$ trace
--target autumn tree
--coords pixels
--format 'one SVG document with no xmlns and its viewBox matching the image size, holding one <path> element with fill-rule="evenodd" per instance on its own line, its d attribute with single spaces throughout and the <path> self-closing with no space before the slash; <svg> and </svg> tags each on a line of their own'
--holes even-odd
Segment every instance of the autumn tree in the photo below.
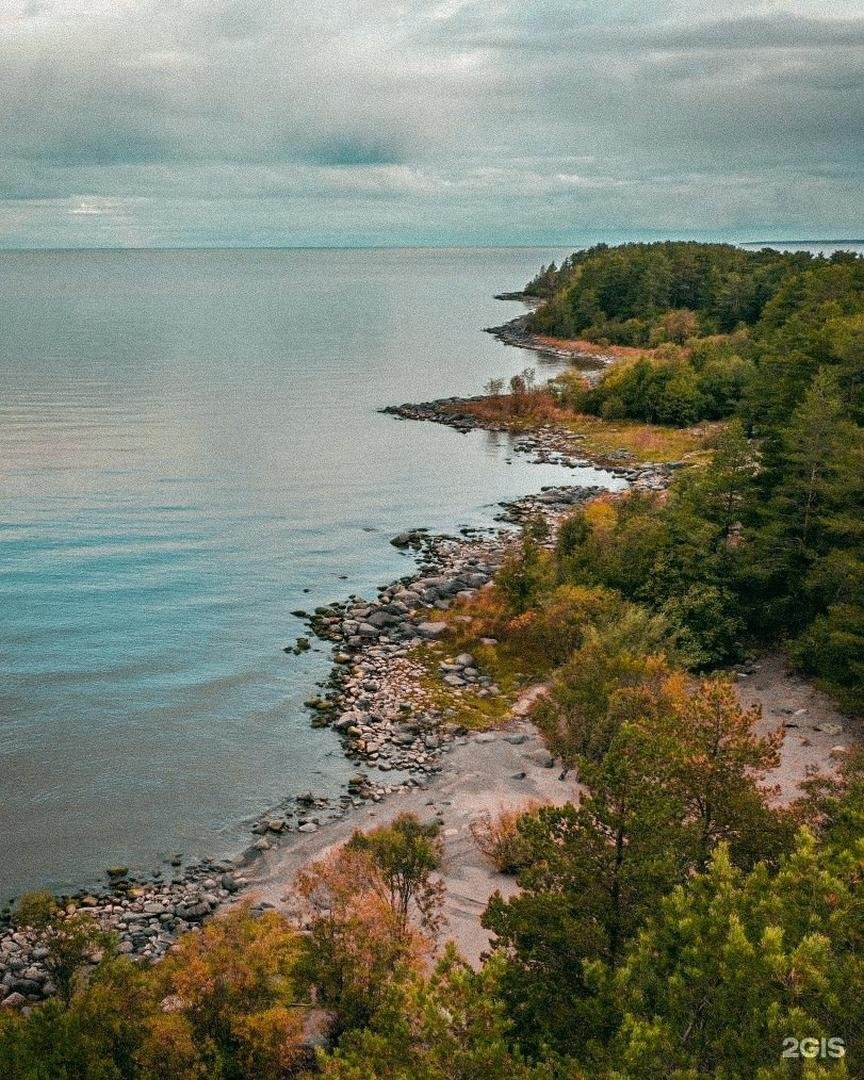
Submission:
<svg viewBox="0 0 864 1080">
<path fill-rule="evenodd" d="M 442 893 L 440 883 L 432 876 L 441 863 L 441 844 L 438 825 L 434 822 L 423 823 L 414 814 L 404 813 L 396 816 L 391 824 L 366 832 L 356 831 L 346 845 L 347 850 L 368 855 L 374 871 L 370 878 L 372 886 L 390 906 L 395 915 L 397 928 L 402 935 L 407 931 L 410 915 L 414 913 L 420 928 L 435 934 L 440 924 Z"/>
<path fill-rule="evenodd" d="M 717 843 L 728 842 L 738 864 L 749 865 L 763 857 L 776 855 L 789 839 L 790 823 L 782 812 L 772 809 L 767 799 L 777 791 L 760 785 L 767 773 L 779 764 L 783 733 L 779 727 L 762 737 L 755 730 L 762 714 L 758 706 L 743 710 L 730 684 L 718 678 L 702 681 L 693 691 L 672 695 L 668 719 L 672 741 L 668 761 L 673 779 L 684 802 L 688 819 L 695 825 L 695 866 L 704 867 Z"/>
<path fill-rule="evenodd" d="M 665 626 L 661 620 L 632 605 L 620 605 L 617 616 L 604 621 L 602 615 L 593 626 L 589 624 L 581 632 L 582 642 L 569 659 L 555 674 L 549 692 L 540 699 L 531 716 L 543 734 L 551 753 L 561 759 L 564 773 L 575 767 L 580 759 L 599 760 L 607 750 L 618 726 L 618 719 L 611 705 L 613 699 L 623 688 L 645 684 L 656 685 L 668 672 L 667 662 L 661 650 L 665 635 Z"/>
<path fill-rule="evenodd" d="M 366 834 L 356 833 L 347 844 L 300 871 L 296 888 L 303 904 L 303 918 L 308 925 L 309 945 L 301 964 L 302 979 L 315 990 L 320 1001 L 335 1010 L 340 1031 L 368 1024 L 380 1006 L 391 982 L 416 966 L 431 952 L 432 940 L 440 924 L 444 890 L 433 874 L 441 859 L 436 826 L 422 824 L 412 815 L 400 815 L 392 824 Z"/>
<path fill-rule="evenodd" d="M 252 918 L 247 907 L 242 907 L 210 922 L 198 933 L 185 935 L 166 958 L 154 968 L 151 989 L 156 1005 L 135 1058 L 143 1075 L 161 1080 L 177 1077 L 219 1076 L 240 1078 L 254 1076 L 266 1080 L 279 1080 L 307 1057 L 301 1045 L 305 1010 L 297 1007 L 294 978 L 302 944 L 282 915 L 270 911 Z"/>
</svg>

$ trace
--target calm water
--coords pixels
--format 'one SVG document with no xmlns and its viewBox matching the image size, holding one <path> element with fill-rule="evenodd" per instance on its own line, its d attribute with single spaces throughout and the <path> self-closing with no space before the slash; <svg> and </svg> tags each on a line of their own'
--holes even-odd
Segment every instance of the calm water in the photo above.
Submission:
<svg viewBox="0 0 864 1080">
<path fill-rule="evenodd" d="M 289 611 L 366 591 L 412 567 L 387 541 L 410 525 L 444 529 L 491 522 L 495 501 L 579 476 L 512 456 L 506 439 L 399 421 L 375 412 L 383 404 L 468 392 L 532 363 L 531 354 L 500 345 L 480 328 L 512 316 L 519 308 L 491 299 L 494 292 L 515 287 L 559 251 L 340 251 L 0 253 L 0 897 L 35 885 L 72 886 L 98 877 L 117 862 L 150 869 L 175 850 L 192 857 L 237 850 L 252 817 L 284 796 L 310 789 L 335 794 L 350 772 L 330 731 L 311 731 L 302 703 L 327 670 L 326 651 L 295 658 L 280 651 L 303 629 Z"/>
</svg>

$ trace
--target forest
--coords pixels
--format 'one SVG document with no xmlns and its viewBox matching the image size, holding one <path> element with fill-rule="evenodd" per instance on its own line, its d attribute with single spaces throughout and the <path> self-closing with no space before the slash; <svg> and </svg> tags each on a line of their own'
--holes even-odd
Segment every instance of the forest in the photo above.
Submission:
<svg viewBox="0 0 864 1080">
<path fill-rule="evenodd" d="M 728 676 L 731 666 L 769 646 L 856 716 L 864 704 L 864 400 L 864 259 L 842 252 L 827 258 L 709 244 L 663 243 L 591 248 L 540 272 L 525 291 L 543 301 L 530 319 L 533 333 L 638 347 L 640 355 L 614 363 L 592 382 L 572 373 L 550 388 L 515 389 L 569 414 L 678 426 L 708 425 L 709 454 L 676 474 L 667 491 L 600 496 L 570 515 L 553 536 L 538 517 L 489 587 L 447 611 L 453 649 L 469 649 L 504 687 L 511 672 L 548 687 L 531 714 L 562 770 L 577 775 L 585 793 L 576 804 L 531 807 L 493 820 L 475 838 L 500 871 L 516 878 L 518 892 L 494 895 L 481 919 L 492 936 L 486 960 L 475 970 L 450 947 L 441 948 L 440 836 L 436 825 L 408 815 L 353 839 L 304 871 L 298 884 L 301 922 L 242 906 L 183 939 L 167 960 L 148 968 L 116 954 L 82 911 L 65 912 L 46 894 L 23 899 L 16 914 L 21 929 L 38 935 L 58 991 L 52 1001 L 0 1015 L 0 1075 L 29 1080 L 326 1077 L 341 1080 L 721 1080 L 864 1076 L 864 752 L 847 750 L 833 775 L 812 777 L 792 804 L 778 802 L 768 776 L 778 761 L 782 732 L 756 733 L 757 714 L 740 705 Z"/>
<path fill-rule="evenodd" d="M 717 420 L 711 465 L 682 474 L 665 498 L 632 498 L 608 508 L 602 530 L 577 520 L 568 528 L 568 562 L 576 581 L 608 586 L 666 616 L 693 666 L 707 668 L 733 660 L 754 644 L 783 640 L 799 669 L 828 687 L 848 709 L 864 705 L 864 431 L 864 259 L 841 251 L 826 259 L 803 253 L 749 252 L 723 245 L 666 243 L 593 249 L 573 256 L 560 269 L 546 268 L 528 286 L 529 293 L 549 296 L 530 323 L 538 332 L 650 344 L 642 355 L 612 365 L 594 383 L 574 376 L 562 381 L 558 399 L 569 410 L 603 417 L 682 426 Z"/>
</svg>

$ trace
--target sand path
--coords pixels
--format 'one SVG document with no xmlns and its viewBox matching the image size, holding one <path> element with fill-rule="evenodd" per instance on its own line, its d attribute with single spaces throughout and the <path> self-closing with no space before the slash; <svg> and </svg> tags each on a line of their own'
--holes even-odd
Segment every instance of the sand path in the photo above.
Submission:
<svg viewBox="0 0 864 1080">
<path fill-rule="evenodd" d="M 424 788 L 396 794 L 379 804 L 368 805 L 341 821 L 308 835 L 294 834 L 261 856 L 248 873 L 252 888 L 245 894 L 284 909 L 291 883 L 298 869 L 348 839 L 354 829 L 386 824 L 401 812 L 412 811 L 422 819 L 439 818 L 444 846 L 443 880 L 446 887 L 446 924 L 441 940 L 454 939 L 463 955 L 475 964 L 490 940 L 478 921 L 491 895 L 497 890 L 507 897 L 518 890 L 513 878 L 497 873 L 475 845 L 470 826 L 477 816 L 523 805 L 530 800 L 561 804 L 578 796 L 579 787 L 572 775 L 561 781 L 559 767 L 550 767 L 540 734 L 523 715 L 543 688 L 535 687 L 523 694 L 514 707 L 514 716 L 506 729 L 468 737 L 453 744 L 442 760 L 443 768 Z M 787 673 L 782 655 L 770 654 L 753 665 L 751 673 L 736 680 L 736 690 L 743 705 L 762 705 L 762 731 L 785 724 L 781 764 L 768 779 L 779 786 L 781 801 L 791 800 L 809 771 L 836 768 L 833 752 L 862 740 L 862 723 L 845 718 L 827 697 L 802 680 Z"/>
</svg>

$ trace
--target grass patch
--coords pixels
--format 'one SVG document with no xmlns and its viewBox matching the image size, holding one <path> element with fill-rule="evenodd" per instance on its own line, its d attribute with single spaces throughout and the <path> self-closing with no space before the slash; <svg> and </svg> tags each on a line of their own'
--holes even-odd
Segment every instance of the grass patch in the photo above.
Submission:
<svg viewBox="0 0 864 1080">
<path fill-rule="evenodd" d="M 600 457 L 624 450 L 631 454 L 636 462 L 655 463 L 684 460 L 694 464 L 707 463 L 711 455 L 707 445 L 723 423 L 702 423 L 690 428 L 680 428 L 625 420 L 611 421 L 583 414 L 571 414 L 561 423 L 567 430 L 578 436 L 588 455 Z"/>
<path fill-rule="evenodd" d="M 702 422 L 688 429 L 629 420 L 606 420 L 590 415 L 576 412 L 560 403 L 551 392 L 542 388 L 523 395 L 517 400 L 513 395 L 504 394 L 489 396 L 477 401 L 462 401 L 442 406 L 445 411 L 474 416 L 482 423 L 517 433 L 529 432 L 539 427 L 557 427 L 577 437 L 586 455 L 600 462 L 610 455 L 626 451 L 636 463 L 653 464 L 683 460 L 697 464 L 711 459 L 707 444 L 723 422 Z"/>
<path fill-rule="evenodd" d="M 410 659 L 424 669 L 417 680 L 424 701 L 428 706 L 444 714 L 447 722 L 461 725 L 471 730 L 481 731 L 500 727 L 508 718 L 515 698 L 520 690 L 531 681 L 511 663 L 502 658 L 498 648 L 478 644 L 460 637 L 458 646 L 452 638 L 446 645 L 438 643 L 418 645 L 410 652 Z M 444 683 L 439 663 L 464 651 L 471 651 L 482 674 L 489 675 L 499 687 L 500 694 L 480 698 L 472 688 L 453 688 Z"/>
<path fill-rule="evenodd" d="M 538 346 L 566 352 L 572 352 L 577 359 L 584 356 L 591 356 L 604 357 L 613 356 L 619 359 L 638 359 L 643 357 L 652 358 L 656 353 L 656 349 L 645 347 L 626 346 L 611 344 L 601 344 L 583 339 L 568 339 L 545 335 L 533 335 L 532 339 Z"/>
<path fill-rule="evenodd" d="M 572 412 L 560 404 L 553 393 L 544 387 L 533 389 L 518 395 L 510 394 L 495 394 L 476 400 L 462 400 L 450 403 L 442 403 L 441 410 L 459 415 L 468 414 L 487 424 L 501 425 L 508 430 L 519 432 L 529 430 L 539 425 L 562 424 L 572 416 Z"/>
</svg>

